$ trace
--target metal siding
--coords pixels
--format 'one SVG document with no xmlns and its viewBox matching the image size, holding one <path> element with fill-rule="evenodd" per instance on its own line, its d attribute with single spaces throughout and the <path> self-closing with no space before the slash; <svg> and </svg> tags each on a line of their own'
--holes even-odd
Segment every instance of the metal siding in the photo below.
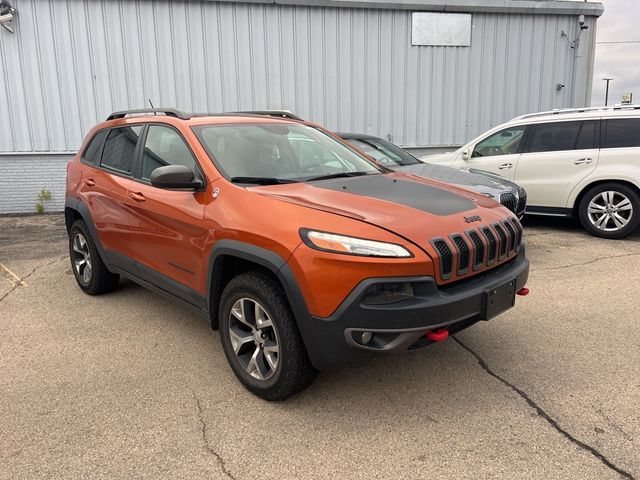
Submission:
<svg viewBox="0 0 640 480">
<path fill-rule="evenodd" d="M 411 47 L 411 11 L 242 3 L 99 0 L 19 0 L 15 35 L 0 31 L 1 88 L 9 94 L 0 99 L 0 152 L 75 151 L 91 126 L 115 110 L 148 106 L 149 97 L 156 106 L 173 106 L 195 112 L 249 109 L 286 108 L 335 130 L 374 133 L 407 146 L 458 145 L 494 125 L 521 113 L 583 104 L 588 95 L 595 18 L 586 18 L 591 28 L 584 32 L 577 57 L 559 31 L 564 30 L 572 40 L 578 34 L 576 16 L 485 13 L 473 13 L 471 47 Z M 566 87 L 556 92 L 556 83 L 564 83 Z"/>
</svg>

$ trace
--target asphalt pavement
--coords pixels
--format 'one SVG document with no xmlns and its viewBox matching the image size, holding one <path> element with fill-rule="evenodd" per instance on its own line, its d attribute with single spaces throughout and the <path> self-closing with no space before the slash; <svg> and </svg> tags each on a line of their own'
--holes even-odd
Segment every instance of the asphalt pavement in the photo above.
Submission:
<svg viewBox="0 0 640 480">
<path fill-rule="evenodd" d="M 640 289 L 640 233 L 621 241 L 593 238 L 571 222 L 526 219 L 525 235 L 531 266 L 528 297 L 518 298 L 516 307 L 496 319 L 476 325 L 446 341 L 410 355 L 375 357 L 368 363 L 320 375 L 311 387 L 288 401 L 270 404 L 250 394 L 236 380 L 226 363 L 218 337 L 199 316 L 126 280 L 115 293 L 96 297 L 85 296 L 76 285 L 68 257 L 63 216 L 0 217 L 0 478 L 212 478 L 216 479 L 529 478 L 640 478 L 640 325 L 637 300 Z"/>
</svg>

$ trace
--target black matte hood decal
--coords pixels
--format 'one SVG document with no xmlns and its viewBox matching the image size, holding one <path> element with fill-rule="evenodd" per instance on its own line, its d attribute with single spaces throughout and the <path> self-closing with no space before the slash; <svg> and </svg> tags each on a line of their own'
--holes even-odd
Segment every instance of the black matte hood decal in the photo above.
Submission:
<svg viewBox="0 0 640 480">
<path fill-rule="evenodd" d="M 467 198 L 449 191 L 445 189 L 410 181 L 397 179 L 386 175 L 378 174 L 342 179 L 317 181 L 309 184 L 317 188 L 322 188 L 347 193 L 365 196 L 406 206 L 432 214 L 442 216 L 464 212 L 476 208 L 476 204 Z"/>
</svg>

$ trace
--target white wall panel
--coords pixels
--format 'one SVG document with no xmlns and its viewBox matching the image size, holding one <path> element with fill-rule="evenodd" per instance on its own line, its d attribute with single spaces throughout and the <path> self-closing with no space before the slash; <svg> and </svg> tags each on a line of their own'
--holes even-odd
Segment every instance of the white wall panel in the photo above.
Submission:
<svg viewBox="0 0 640 480">
<path fill-rule="evenodd" d="M 560 34 L 563 29 L 572 40 L 578 32 L 576 15 L 472 13 L 471 45 L 467 47 L 411 46 L 411 11 L 266 4 L 152 0 L 14 0 L 19 11 L 15 34 L 0 31 L 0 89 L 0 152 L 76 151 L 89 128 L 115 110 L 147 107 L 149 97 L 156 106 L 173 106 L 193 112 L 286 108 L 335 130 L 374 133 L 406 146 L 457 145 L 488 128 L 523 112 L 587 104 L 595 17 L 586 17 L 591 28 L 584 32 L 578 54 Z M 558 82 L 567 86 L 556 92 Z"/>
</svg>

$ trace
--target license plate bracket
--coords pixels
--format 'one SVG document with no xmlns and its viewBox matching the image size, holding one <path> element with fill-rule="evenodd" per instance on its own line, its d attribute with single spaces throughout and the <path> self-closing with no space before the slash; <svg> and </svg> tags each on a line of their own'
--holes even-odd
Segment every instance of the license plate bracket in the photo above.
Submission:
<svg viewBox="0 0 640 480">
<path fill-rule="evenodd" d="M 482 320 L 488 320 L 498 315 L 511 308 L 515 305 L 516 287 L 516 280 L 514 279 L 490 290 L 484 293 L 484 307 L 481 316 Z"/>
</svg>

